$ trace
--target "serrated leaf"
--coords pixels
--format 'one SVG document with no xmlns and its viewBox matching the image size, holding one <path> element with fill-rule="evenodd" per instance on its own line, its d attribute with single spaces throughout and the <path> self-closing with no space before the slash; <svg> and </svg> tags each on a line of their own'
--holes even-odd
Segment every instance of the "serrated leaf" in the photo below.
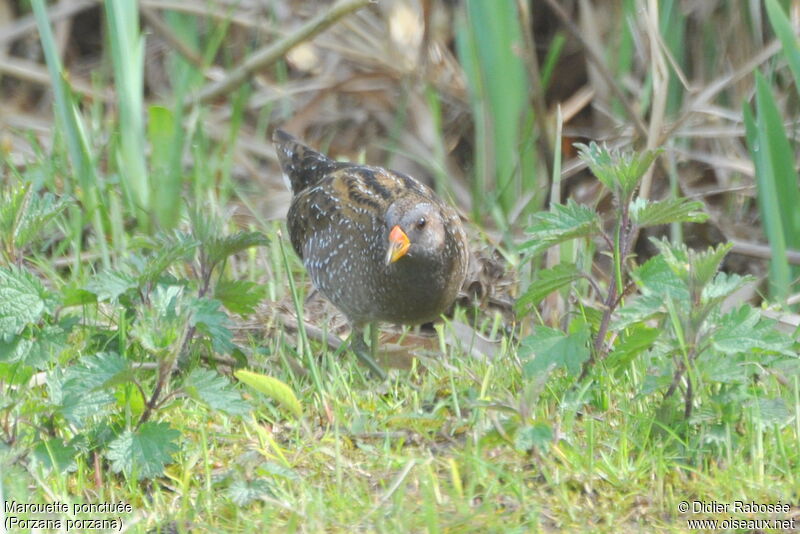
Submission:
<svg viewBox="0 0 800 534">
<path fill-rule="evenodd" d="M 73 472 L 77 470 L 77 464 L 75 460 L 78 452 L 74 447 L 67 445 L 59 438 L 54 438 L 38 443 L 33 450 L 33 457 L 35 464 L 38 464 L 48 470 L 54 469 L 59 473 Z"/>
<path fill-rule="evenodd" d="M 248 248 L 256 246 L 267 246 L 269 242 L 266 236 L 259 232 L 249 232 L 241 231 L 231 235 L 218 238 L 213 238 L 207 246 L 206 252 L 208 256 L 209 264 L 214 265 L 230 256 Z"/>
<path fill-rule="evenodd" d="M 755 281 L 755 278 L 751 276 L 741 276 L 735 273 L 730 274 L 723 272 L 719 272 L 711 283 L 702 288 L 701 299 L 703 303 L 711 303 L 723 300 L 746 285 Z"/>
<path fill-rule="evenodd" d="M 243 415 L 249 413 L 250 407 L 248 403 L 242 399 L 240 394 L 225 377 L 209 369 L 196 368 L 187 377 L 184 384 L 185 391 L 191 397 L 206 404 L 210 407 L 234 415 Z"/>
<path fill-rule="evenodd" d="M 530 285 L 523 296 L 519 298 L 515 304 L 515 307 L 518 311 L 527 309 L 531 305 L 535 305 L 551 293 L 581 278 L 583 273 L 573 264 L 565 263 L 561 263 L 550 269 L 544 269 L 537 272 L 537 278 Z"/>
<path fill-rule="evenodd" d="M 120 383 L 119 376 L 130 377 L 130 367 L 127 360 L 115 352 L 101 352 L 91 355 L 85 356 L 79 360 L 78 364 L 74 365 L 67 369 L 64 376 L 66 381 L 73 381 L 87 391 L 108 387 L 115 384 Z"/>
<path fill-rule="evenodd" d="M 24 270 L 14 267 L 0 267 L 0 336 L 16 335 L 20 334 L 26 325 L 38 321 L 45 312 L 52 312 L 55 306 L 54 296 L 45 288 L 41 281 L 32 274 Z"/>
<path fill-rule="evenodd" d="M 102 416 L 108 413 L 114 398 L 109 390 L 96 389 L 87 386 L 73 376 L 67 377 L 60 369 L 56 369 L 47 376 L 48 402 L 57 407 L 62 416 L 69 422 L 79 428 L 83 427 L 86 419 L 90 417 Z"/>
<path fill-rule="evenodd" d="M 93 304 L 98 301 L 96 293 L 95 293 L 86 289 L 69 285 L 62 288 L 61 292 L 62 298 L 62 306 L 64 307 L 81 306 L 89 304 Z"/>
<path fill-rule="evenodd" d="M 628 300 L 624 306 L 618 309 L 612 322 L 611 329 L 616 331 L 624 329 L 648 319 L 658 314 L 666 313 L 665 300 L 663 296 L 654 292 L 655 293 L 643 294 Z"/>
<path fill-rule="evenodd" d="M 38 234 L 47 223 L 63 211 L 68 204 L 48 191 L 41 195 L 32 192 L 30 184 L 24 184 L 16 187 L 9 191 L 3 192 L 0 202 L 0 234 L 5 241 L 13 242 L 16 248 L 24 247 Z"/>
<path fill-rule="evenodd" d="M 667 256 L 663 254 L 652 258 L 632 271 L 632 275 L 643 294 L 648 295 L 654 294 L 663 297 L 669 296 L 674 300 L 681 302 L 689 301 L 689 290 L 685 281 L 667 261 Z"/>
<path fill-rule="evenodd" d="M 704 287 L 712 280 L 717 273 L 725 257 L 733 245 L 730 243 L 724 243 L 714 247 L 709 247 L 707 250 L 698 252 L 691 251 L 689 256 L 694 280 L 699 286 Z"/>
<path fill-rule="evenodd" d="M 549 449 L 553 439 L 553 433 L 551 427 L 544 423 L 537 423 L 533 424 L 518 427 L 514 435 L 514 448 L 519 452 L 527 452 L 534 449 L 545 452 Z"/>
<path fill-rule="evenodd" d="M 67 206 L 66 202 L 58 198 L 54 195 L 47 192 L 41 195 L 32 194 L 26 209 L 16 229 L 15 241 L 18 248 L 23 247 L 29 243 L 40 233 L 47 223 L 63 212 Z"/>
<path fill-rule="evenodd" d="M 299 480 L 300 476 L 292 469 L 283 465 L 270 461 L 261 463 L 255 472 L 260 476 L 268 476 L 274 478 L 280 478 L 292 481 Z"/>
<path fill-rule="evenodd" d="M 61 324 L 51 325 L 45 325 L 41 327 L 31 327 L 18 336 L 7 336 L 7 339 L 0 338 L 0 362 L 7 363 L 22 362 L 20 363 L 40 369 L 45 368 L 49 362 L 58 357 L 65 347 L 68 333 L 75 321 L 71 320 L 64 320 Z"/>
<path fill-rule="evenodd" d="M 754 421 L 760 428 L 780 427 L 790 422 L 792 415 L 789 411 L 783 398 L 759 398 L 750 404 Z"/>
<path fill-rule="evenodd" d="M 682 198 L 657 201 L 648 201 L 640 196 L 630 203 L 630 215 L 633 222 L 641 228 L 679 222 L 704 222 L 709 216 L 703 212 L 704 204 L 699 201 L 692 201 Z"/>
<path fill-rule="evenodd" d="M 254 282 L 242 280 L 223 280 L 216 285 L 214 294 L 214 298 L 218 300 L 231 312 L 246 316 L 252 313 L 257 305 L 263 300 L 266 295 L 266 286 Z"/>
<path fill-rule="evenodd" d="M 297 418 L 302 417 L 302 406 L 291 388 L 283 382 L 275 378 L 265 375 L 245 370 L 238 370 L 233 374 L 237 379 L 259 392 L 276 401 Z"/>
<path fill-rule="evenodd" d="M 113 392 L 110 388 L 117 383 L 131 379 L 131 372 L 127 361 L 116 353 L 104 352 L 84 357 L 76 364 L 64 371 L 56 370 L 49 375 L 47 384 L 50 402 L 58 407 L 64 418 L 79 427 L 83 426 L 88 417 L 101 416 L 109 412 L 115 400 Z"/>
<path fill-rule="evenodd" d="M 135 475 L 139 480 L 154 478 L 163 474 L 164 466 L 172 462 L 172 455 L 179 449 L 175 442 L 181 435 L 167 423 L 146 422 L 134 431 L 126 430 L 117 438 L 110 443 L 106 456 L 111 462 L 112 470 L 116 473 L 123 473 L 127 476 Z"/>
<path fill-rule="evenodd" d="M 239 479 L 232 482 L 227 490 L 227 494 L 233 503 L 239 506 L 245 506 L 257 499 L 266 496 L 272 496 L 272 484 L 267 480 L 259 479 L 248 481 Z"/>
<path fill-rule="evenodd" d="M 626 369 L 633 359 L 650 348 L 661 333 L 659 329 L 648 327 L 642 324 L 636 324 L 626 332 L 619 342 L 615 346 L 604 362 L 608 368 L 622 370 Z"/>
<path fill-rule="evenodd" d="M 519 247 L 523 250 L 527 250 L 534 255 L 546 250 L 552 246 L 573 238 L 589 237 L 598 232 L 600 227 L 600 220 L 598 215 L 593 209 L 577 203 L 570 199 L 564 204 L 557 204 L 552 206 L 550 211 L 537 213 L 534 217 L 535 224 L 526 231 L 531 238 Z"/>
<path fill-rule="evenodd" d="M 747 305 L 744 305 L 718 318 L 718 329 L 712 334 L 712 342 L 715 349 L 724 353 L 733 355 L 756 351 L 780 353 L 789 356 L 797 356 L 791 349 L 792 343 L 790 339 L 775 328 L 775 322 L 762 317 L 759 311 Z"/>
<path fill-rule="evenodd" d="M 626 201 L 635 190 L 643 176 L 655 159 L 659 155 L 661 150 L 638 152 L 629 151 L 624 152 L 591 142 L 588 146 L 583 144 L 576 144 L 579 151 L 579 157 L 586 162 L 593 174 L 611 191 L 622 200 Z"/>
<path fill-rule="evenodd" d="M 25 359 L 30 352 L 30 350 L 33 345 L 33 340 L 27 337 L 20 335 L 8 335 L 4 338 L 0 336 L 0 363 L 15 363 Z"/>
<path fill-rule="evenodd" d="M 742 384 L 752 380 L 753 375 L 758 373 L 758 369 L 742 355 L 732 355 L 712 350 L 702 351 L 698 358 L 697 369 L 704 374 L 703 381 L 725 384 Z"/>
<path fill-rule="evenodd" d="M 588 345 L 589 335 L 588 328 L 584 328 L 576 332 L 567 334 L 559 330 L 538 325 L 533 328 L 533 333 L 522 341 L 519 351 L 523 364 L 524 375 L 529 378 L 547 371 L 551 366 L 565 368 L 570 375 L 574 376 L 580 373 L 582 364 L 589 358 L 590 353 Z"/>
<path fill-rule="evenodd" d="M 210 338 L 215 351 L 222 353 L 228 353 L 237 346 L 232 342 L 233 335 L 228 327 L 230 321 L 225 313 L 220 309 L 221 303 L 215 299 L 201 298 L 196 298 L 191 300 L 189 307 L 190 312 L 189 323 Z"/>
<path fill-rule="evenodd" d="M 139 266 L 139 274 L 138 278 L 140 283 L 153 283 L 159 280 L 170 266 L 180 260 L 187 259 L 199 245 L 199 241 L 189 234 L 176 231 L 170 234 L 161 234 L 146 244 L 154 252 L 145 258 L 143 264 Z"/>
<path fill-rule="evenodd" d="M 134 276 L 128 273 L 116 270 L 106 270 L 95 275 L 87 284 L 85 288 L 88 291 L 96 295 L 98 301 L 111 301 L 115 300 L 121 295 L 134 288 L 138 287 L 138 283 Z"/>
</svg>

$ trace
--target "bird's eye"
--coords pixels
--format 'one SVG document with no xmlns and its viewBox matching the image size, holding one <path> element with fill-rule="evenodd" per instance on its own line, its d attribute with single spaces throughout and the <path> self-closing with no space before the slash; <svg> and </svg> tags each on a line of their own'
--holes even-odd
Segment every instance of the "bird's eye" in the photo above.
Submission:
<svg viewBox="0 0 800 534">
<path fill-rule="evenodd" d="M 427 221 L 426 221 L 425 217 L 420 217 L 417 222 L 416 225 L 417 229 L 423 229 L 426 225 Z"/>
</svg>

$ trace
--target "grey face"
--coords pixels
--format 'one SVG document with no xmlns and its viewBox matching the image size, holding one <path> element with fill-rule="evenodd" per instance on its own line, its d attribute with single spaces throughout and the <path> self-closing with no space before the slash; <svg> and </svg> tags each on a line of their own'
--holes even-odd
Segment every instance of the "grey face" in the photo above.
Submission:
<svg viewBox="0 0 800 534">
<path fill-rule="evenodd" d="M 440 256 L 441 252 L 445 245 L 445 229 L 441 214 L 431 203 L 416 203 L 407 207 L 396 201 L 387 212 L 387 236 L 394 226 L 399 226 L 409 239 L 410 245 L 405 255 L 409 259 L 424 259 Z"/>
</svg>

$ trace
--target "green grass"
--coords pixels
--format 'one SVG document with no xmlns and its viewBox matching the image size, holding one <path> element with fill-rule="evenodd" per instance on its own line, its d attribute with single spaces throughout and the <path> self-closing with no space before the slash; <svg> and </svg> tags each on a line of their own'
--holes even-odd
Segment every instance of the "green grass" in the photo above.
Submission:
<svg viewBox="0 0 800 534">
<path fill-rule="evenodd" d="M 487 437 L 503 420 L 502 413 L 486 404 L 508 402 L 520 387 L 518 373 L 509 372 L 506 359 L 493 363 L 478 362 L 455 353 L 446 360 L 452 371 L 437 363 L 418 373 L 404 374 L 380 388 L 365 380 L 350 358 L 334 363 L 324 397 L 307 381 L 279 375 L 299 393 L 308 415 L 302 423 L 285 420 L 270 402 L 256 395 L 254 418 L 227 418 L 190 402 L 177 403 L 162 414 L 180 434 L 180 453 L 155 485 L 129 483 L 104 471 L 98 488 L 94 466 L 79 461 L 74 472 L 62 474 L 17 466 L 7 473 L 5 498 L 30 502 L 29 483 L 45 501 L 129 502 L 135 512 L 121 516 L 126 523 L 141 521 L 135 532 L 172 521 L 191 523 L 190 531 L 351 531 L 355 528 L 378 532 L 451 531 L 461 532 L 661 530 L 685 532 L 685 524 L 676 507 L 681 500 L 786 502 L 794 493 L 798 459 L 796 427 L 759 432 L 755 413 L 744 418 L 743 429 L 728 428 L 722 437 L 702 443 L 703 425 L 697 425 L 690 437 L 680 436 L 654 416 L 654 399 L 633 396 L 643 370 L 635 370 L 620 379 L 602 374 L 597 379 L 610 385 L 602 398 L 584 399 L 559 379 L 547 387 L 530 417 L 552 424 L 563 438 L 555 445 L 529 453 L 519 452 L 498 436 Z M 480 397 L 481 378 L 489 373 L 493 378 Z"/>
<path fill-rule="evenodd" d="M 218 20 L 187 13 L 162 13 L 169 29 L 201 59 L 202 68 L 171 49 L 165 56 L 169 92 L 154 103 L 142 101 L 142 41 L 148 34 L 133 24 L 134 3 L 106 2 L 103 20 L 112 28 L 100 83 L 116 89 L 115 109 L 81 100 L 70 88 L 42 1 L 32 0 L 55 101 L 56 130 L 52 145 L 32 138 L 33 156 L 20 166 L 3 150 L 0 225 L 0 501 L 23 503 L 129 503 L 131 513 L 79 513 L 77 519 L 121 519 L 128 532 L 689 532 L 688 519 L 797 519 L 800 475 L 800 381 L 797 370 L 797 331 L 780 335 L 749 304 L 723 313 L 721 299 L 750 278 L 716 274 L 727 246 L 696 255 L 655 240 L 655 260 L 634 257 L 630 226 L 698 220 L 697 205 L 676 199 L 681 178 L 672 150 L 694 142 L 675 133 L 665 143 L 673 196 L 659 204 L 637 204 L 638 175 L 616 190 L 620 169 L 594 165 L 595 174 L 614 194 L 614 209 L 561 204 L 562 169 L 562 116 L 535 117 L 528 90 L 534 71 L 515 2 L 497 10 L 467 1 L 451 22 L 464 85 L 462 109 L 440 85 L 407 83 L 385 130 L 397 155 L 417 156 L 401 143 L 406 130 L 416 127 L 418 106 L 431 118 L 433 161 L 423 162 L 442 192 L 462 188 L 447 173 L 453 142 L 453 108 L 468 113 L 466 187 L 478 233 L 472 248 L 500 248 L 505 271 L 520 268 L 522 281 L 498 288 L 498 300 L 521 296 L 514 317 L 491 309 L 456 310 L 454 317 L 497 343 L 495 358 L 475 358 L 466 347 L 444 341 L 453 328 L 445 321 L 434 353 L 421 352 L 406 370 L 393 369 L 385 382 L 374 381 L 345 346 L 336 350 L 307 333 L 302 318 L 326 332 L 335 326 L 310 297 L 309 279 L 288 243 L 283 225 L 258 211 L 274 190 L 240 177 L 275 172 L 274 161 L 235 152 L 245 140 L 266 145 L 272 118 L 287 109 L 304 110 L 307 74 L 292 73 L 286 63 L 264 66 L 260 75 L 288 94 L 258 110 L 247 101 L 262 83 L 243 86 L 210 106 L 185 107 L 208 82 L 206 68 L 232 62 L 258 45 L 244 39 L 233 8 Z M 773 250 L 772 295 L 786 298 L 795 288 L 786 253 L 796 245 L 794 142 L 786 130 L 797 95 L 798 47 L 776 1 L 768 0 L 765 8 L 784 53 L 739 87 L 727 86 L 716 105 L 738 111 L 743 100 L 746 135 L 736 139 L 741 153 L 751 150 L 766 238 Z M 690 98 L 674 71 L 722 73 L 731 60 L 712 18 L 697 31 L 677 2 L 664 2 L 657 10 L 665 49 L 672 55 L 665 99 L 655 98 L 650 68 L 641 68 L 638 2 L 623 1 L 614 45 L 601 52 L 645 121 L 655 101 L 664 102 L 666 121 L 680 120 Z M 793 503 L 792 514 L 681 514 L 682 501 Z M 558 83 L 561 56 L 576 44 L 560 29 L 543 57 L 539 83 L 547 90 Z M 632 120 L 616 95 L 607 102 L 610 122 L 622 129 Z M 548 258 L 547 269 L 524 251 L 559 245 L 561 259 Z M 2 507 L 0 517 L 76 519 L 73 515 L 19 514 Z M 665 394 L 676 368 L 687 365 L 675 394 Z M 266 375 L 237 384 L 237 369 Z M 326 54 L 346 54 L 353 42 L 342 40 Z M 298 331 L 281 323 L 282 314 L 301 319 Z M 552 154 L 541 153 L 538 141 L 549 136 Z M 371 27 L 361 19 L 347 37 Z M 547 194 L 550 180 L 549 211 L 537 213 Z M 540 129 L 553 118 L 557 135 Z M 554 157 L 551 176 L 542 161 Z M 697 54 L 698 41 L 714 43 Z"/>
</svg>

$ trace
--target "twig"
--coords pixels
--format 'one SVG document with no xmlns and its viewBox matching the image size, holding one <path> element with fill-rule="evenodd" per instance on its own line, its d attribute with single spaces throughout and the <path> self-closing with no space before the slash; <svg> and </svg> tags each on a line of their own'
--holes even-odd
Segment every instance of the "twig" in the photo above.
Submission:
<svg viewBox="0 0 800 534">
<path fill-rule="evenodd" d="M 772 259 L 772 252 L 769 246 L 757 243 L 746 242 L 741 240 L 731 239 L 730 242 L 733 245 L 730 252 L 742 255 L 747 256 L 765 259 Z M 792 250 L 787 250 L 786 253 L 788 262 L 796 265 L 800 265 L 800 251 Z"/>
<path fill-rule="evenodd" d="M 236 5 L 237 11 L 231 5 L 226 9 L 218 9 L 208 2 L 188 2 L 184 0 L 139 0 L 139 6 L 153 10 L 172 11 L 220 21 L 245 28 L 257 28 L 260 33 L 272 34 L 271 28 L 264 28 L 263 19 L 251 10 L 239 9 L 241 5 Z"/>
<path fill-rule="evenodd" d="M 98 2 L 86 0 L 62 0 L 62 1 L 47 8 L 47 15 L 49 20 L 53 23 L 97 5 Z M 0 29 L 0 44 L 15 40 L 25 36 L 31 32 L 35 32 L 37 27 L 34 16 L 31 14 L 17 20 L 11 25 Z"/>
<path fill-rule="evenodd" d="M 188 103 L 192 106 L 209 102 L 222 95 L 231 92 L 242 84 L 256 72 L 269 66 L 285 55 L 288 51 L 309 38 L 327 29 L 343 17 L 369 4 L 373 0 L 342 0 L 329 9 L 304 24 L 293 33 L 271 44 L 256 51 L 230 72 L 227 77 L 219 81 L 210 83 L 200 90 L 193 100 Z"/>
<path fill-rule="evenodd" d="M 204 67 L 203 62 L 203 58 L 185 42 L 175 35 L 175 33 L 159 16 L 150 9 L 144 6 L 140 5 L 139 10 L 142 16 L 153 29 L 157 33 L 174 49 L 188 61 L 196 67 L 202 70 Z"/>
<path fill-rule="evenodd" d="M 47 87 L 51 85 L 52 81 L 45 67 L 38 63 L 33 62 L 15 57 L 9 56 L 10 57 L 0 58 L 0 72 L 18 79 L 38 84 Z M 98 91 L 89 84 L 82 80 L 70 76 L 69 81 L 70 87 L 78 94 L 103 102 L 109 102 L 113 100 L 113 95 L 107 91 Z"/>
</svg>

